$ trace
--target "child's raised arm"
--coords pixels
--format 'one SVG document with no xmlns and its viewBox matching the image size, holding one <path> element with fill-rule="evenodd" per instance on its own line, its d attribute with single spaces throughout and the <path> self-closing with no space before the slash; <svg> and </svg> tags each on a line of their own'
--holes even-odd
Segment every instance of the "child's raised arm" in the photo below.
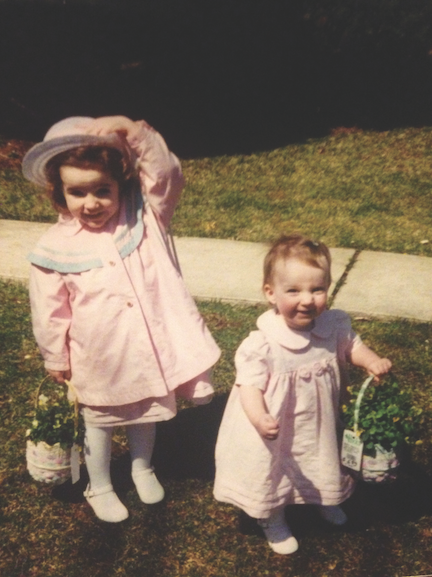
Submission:
<svg viewBox="0 0 432 577">
<path fill-rule="evenodd" d="M 127 143 L 134 152 L 138 160 L 140 177 L 144 193 L 153 209 L 158 215 L 164 226 L 168 227 L 184 185 L 184 181 L 179 160 L 168 148 L 162 136 L 147 123 L 143 120 L 134 121 L 124 116 L 113 116 L 94 119 L 87 129 L 87 133 L 101 136 L 105 136 L 112 133 L 116 133 L 127 141 Z"/>
<path fill-rule="evenodd" d="M 261 436 L 272 441 L 277 438 L 279 431 L 279 426 L 278 421 L 269 414 L 265 403 L 262 391 L 256 387 L 250 386 L 240 386 L 240 398 L 243 409 L 251 423 L 257 430 Z"/>
<path fill-rule="evenodd" d="M 386 358 L 380 358 L 377 354 L 364 344 L 362 344 L 353 350 L 348 360 L 354 365 L 361 367 L 368 371 L 371 374 L 375 376 L 375 380 L 378 381 L 379 377 L 389 372 L 392 366 L 392 364 L 390 360 Z"/>
<path fill-rule="evenodd" d="M 124 116 L 114 116 L 102 117 L 94 119 L 88 127 L 86 131 L 89 134 L 97 136 L 106 136 L 113 133 L 117 133 L 127 138 L 132 138 L 138 134 L 140 128 L 138 124 L 132 120 Z"/>
</svg>

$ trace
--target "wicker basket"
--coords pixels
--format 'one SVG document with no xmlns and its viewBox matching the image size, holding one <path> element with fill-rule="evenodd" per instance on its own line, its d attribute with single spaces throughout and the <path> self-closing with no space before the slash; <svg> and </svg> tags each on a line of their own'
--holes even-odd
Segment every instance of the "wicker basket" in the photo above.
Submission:
<svg viewBox="0 0 432 577">
<path fill-rule="evenodd" d="M 376 452 L 376 456 L 374 457 L 363 455 L 362 460 L 362 467 L 360 472 L 360 476 L 362 480 L 368 483 L 386 483 L 394 481 L 397 479 L 400 463 L 397 454 L 392 451 L 387 451 L 380 445 L 375 445 Z"/>
<path fill-rule="evenodd" d="M 71 460 L 72 448 L 63 449 L 59 443 L 50 445 L 42 441 L 36 443 L 28 439 L 26 447 L 26 456 L 27 468 L 31 476 L 34 480 L 48 484 L 58 485 L 63 483 L 70 478 L 72 474 L 71 467 Z M 35 407 L 38 407 L 40 391 L 42 387 L 50 377 L 48 375 L 39 385 L 36 394 Z M 74 409 L 75 415 L 75 427 L 78 427 L 78 400 L 75 394 L 75 405 Z M 66 382 L 69 388 L 71 383 Z"/>
<path fill-rule="evenodd" d="M 27 440 L 26 454 L 27 468 L 32 478 L 37 481 L 57 485 L 63 483 L 71 477 L 71 449 L 62 449 L 58 443 L 51 446 L 42 441 L 37 443 Z"/>
<path fill-rule="evenodd" d="M 375 444 L 375 457 L 367 455 L 362 456 L 361 468 L 358 475 L 360 479 L 368 483 L 387 483 L 396 480 L 400 463 L 397 454 L 393 451 L 386 451 L 380 444 Z M 369 376 L 365 381 L 362 386 L 356 402 L 354 417 L 354 430 L 357 434 L 358 428 L 358 422 L 361 402 L 364 393 L 369 385 L 373 381 L 373 376 Z"/>
</svg>

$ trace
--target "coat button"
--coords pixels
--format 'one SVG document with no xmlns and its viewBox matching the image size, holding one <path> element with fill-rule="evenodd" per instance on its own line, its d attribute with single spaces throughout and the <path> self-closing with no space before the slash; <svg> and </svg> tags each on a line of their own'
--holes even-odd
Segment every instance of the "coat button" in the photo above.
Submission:
<svg viewBox="0 0 432 577">
<path fill-rule="evenodd" d="M 133 307 L 134 306 L 133 303 L 129 302 L 127 302 L 127 306 L 129 307 Z"/>
<path fill-rule="evenodd" d="M 117 264 L 113 261 L 109 261 L 110 266 L 114 266 L 113 267 Z"/>
</svg>

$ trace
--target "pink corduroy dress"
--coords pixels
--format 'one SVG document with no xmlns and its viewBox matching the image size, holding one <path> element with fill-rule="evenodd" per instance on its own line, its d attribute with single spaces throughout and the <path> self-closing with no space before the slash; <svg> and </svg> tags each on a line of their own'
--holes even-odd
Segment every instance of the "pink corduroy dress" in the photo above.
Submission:
<svg viewBox="0 0 432 577">
<path fill-rule="evenodd" d="M 349 473 L 340 464 L 338 429 L 338 417 L 341 382 L 346 379 L 344 367 L 348 353 L 362 342 L 352 331 L 348 315 L 338 310 L 326 311 L 318 318 L 312 331 L 294 331 L 288 328 L 283 318 L 272 310 L 260 316 L 257 323 L 259 330 L 251 332 L 238 349 L 236 356 L 237 385 L 258 387 L 263 393 L 268 412 L 279 421 L 280 429 L 277 440 L 267 440 L 261 437 L 244 412 L 240 401 L 239 386 L 235 385 L 230 395 L 221 424 L 216 447 L 216 474 L 214 492 L 215 499 L 238 506 L 254 518 L 268 518 L 274 509 L 291 504 L 308 504 L 337 505 L 347 499 L 353 491 L 354 483 Z"/>
</svg>

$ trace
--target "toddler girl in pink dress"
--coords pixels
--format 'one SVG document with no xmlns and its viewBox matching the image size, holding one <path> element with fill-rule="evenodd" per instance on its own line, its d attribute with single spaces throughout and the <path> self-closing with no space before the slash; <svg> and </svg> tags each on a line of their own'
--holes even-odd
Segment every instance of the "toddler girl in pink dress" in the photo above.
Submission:
<svg viewBox="0 0 432 577">
<path fill-rule="evenodd" d="M 340 310 L 326 310 L 328 291 L 331 284 L 329 251 L 325 245 L 298 235 L 282 236 L 273 246 L 265 258 L 263 287 L 268 301 L 274 307 L 257 318 L 257 328 L 241 344 L 236 354 L 236 383 L 229 398 L 221 424 L 216 447 L 216 473 L 214 493 L 216 499 L 239 507 L 252 517 L 257 518 L 272 549 L 279 554 L 290 554 L 297 550 L 298 544 L 285 520 L 284 507 L 290 504 L 317 504 L 322 516 L 329 522 L 342 525 L 347 517 L 339 505 L 351 495 L 355 484 L 347 470 L 341 467 L 337 432 L 340 391 L 346 383 L 346 362 L 362 367 L 377 377 L 389 371 L 392 363 L 380 357 L 367 347 L 352 331 L 348 315 Z"/>
<path fill-rule="evenodd" d="M 176 394 L 201 403 L 208 402 L 213 394 L 209 373 L 220 353 L 183 282 L 165 233 L 184 184 L 179 161 L 168 149 L 162 137 L 143 121 L 135 122 L 123 116 L 96 118 L 69 117 L 51 127 L 42 142 L 30 149 L 23 161 L 23 174 L 34 183 L 46 188 L 60 218 L 41 239 L 31 254 L 30 294 L 34 334 L 44 359 L 47 372 L 60 383 L 69 379 L 78 397 L 86 427 L 84 452 L 90 482 L 84 495 L 97 516 L 106 522 L 119 522 L 128 517 L 128 511 L 113 490 L 110 474 L 111 437 L 114 425 L 125 425 L 131 454 L 133 482 L 143 503 L 156 503 L 164 498 L 164 491 L 151 466 L 156 422 L 172 418 L 176 413 Z"/>
</svg>

